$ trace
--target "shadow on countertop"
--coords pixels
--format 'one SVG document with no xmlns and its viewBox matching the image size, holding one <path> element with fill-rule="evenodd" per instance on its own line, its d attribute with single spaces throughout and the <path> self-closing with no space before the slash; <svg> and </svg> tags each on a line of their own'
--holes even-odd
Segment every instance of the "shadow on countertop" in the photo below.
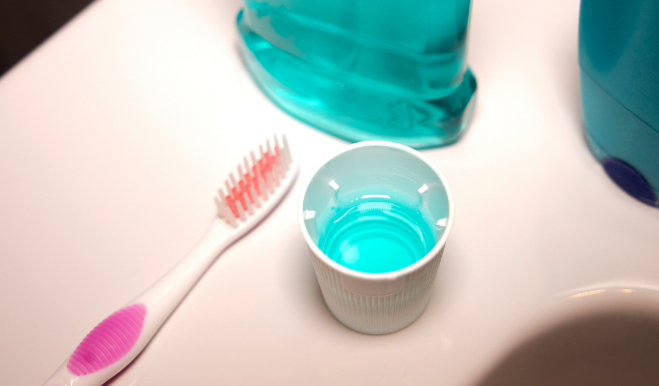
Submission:
<svg viewBox="0 0 659 386">
<path fill-rule="evenodd" d="M 653 386 L 659 384 L 659 319 L 656 313 L 612 311 L 591 315 L 556 326 L 516 348 L 475 386 L 616 386 L 620 385 Z"/>
</svg>

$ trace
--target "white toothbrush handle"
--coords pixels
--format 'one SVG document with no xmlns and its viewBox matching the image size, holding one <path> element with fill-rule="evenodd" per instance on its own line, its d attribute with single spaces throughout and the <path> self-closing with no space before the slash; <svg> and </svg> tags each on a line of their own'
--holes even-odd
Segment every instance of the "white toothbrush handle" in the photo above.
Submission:
<svg viewBox="0 0 659 386">
<path fill-rule="evenodd" d="M 100 386 L 131 362 L 144 348 L 166 320 L 204 273 L 221 253 L 248 230 L 245 226 L 229 232 L 226 225 L 219 219 L 215 219 L 211 228 L 206 235 L 190 253 L 164 276 L 142 293 L 95 327 L 79 345 L 71 357 L 45 382 L 43 386 Z"/>
<path fill-rule="evenodd" d="M 43 386 L 100 386 L 126 366 L 139 354 L 186 295 L 220 254 L 230 245 L 259 224 L 278 204 L 291 188 L 297 176 L 299 168 L 292 160 L 286 139 L 282 137 L 283 143 L 281 149 L 275 137 L 274 152 L 268 140 L 266 153 L 260 148 L 261 157 L 257 162 L 252 153 L 253 164 L 249 165 L 246 156 L 244 160 L 246 174 L 239 165 L 239 184 L 231 174 L 232 186 L 226 181 L 227 195 L 220 190 L 216 202 L 218 209 L 218 215 L 234 227 L 230 232 L 221 218 L 216 218 L 206 236 L 185 258 L 158 281 L 122 308 L 97 325 L 78 346 L 74 352 Z M 248 214 L 244 214 L 243 201 Z"/>
</svg>

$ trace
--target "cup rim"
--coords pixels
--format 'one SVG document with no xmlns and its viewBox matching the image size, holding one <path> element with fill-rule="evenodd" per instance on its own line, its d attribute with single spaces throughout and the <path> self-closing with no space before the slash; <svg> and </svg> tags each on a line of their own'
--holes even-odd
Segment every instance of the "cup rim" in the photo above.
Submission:
<svg viewBox="0 0 659 386">
<path fill-rule="evenodd" d="M 363 141 L 343 147 L 323 158 L 306 177 L 300 191 L 298 199 L 298 220 L 304 239 L 311 250 L 326 264 L 345 275 L 357 278 L 371 280 L 388 279 L 392 280 L 411 273 L 420 269 L 426 265 L 444 248 L 448 236 L 452 228 L 454 213 L 454 204 L 451 190 L 444 176 L 433 163 L 419 152 L 407 146 L 387 141 Z M 447 224 L 442 235 L 433 248 L 420 259 L 406 267 L 393 271 L 378 273 L 373 273 L 358 271 L 344 266 L 338 263 L 325 254 L 311 238 L 305 224 L 304 207 L 304 201 L 310 182 L 323 166 L 333 159 L 347 152 L 363 147 L 386 147 L 401 150 L 419 159 L 431 168 L 439 178 L 445 190 L 448 201 L 448 209 Z"/>
</svg>

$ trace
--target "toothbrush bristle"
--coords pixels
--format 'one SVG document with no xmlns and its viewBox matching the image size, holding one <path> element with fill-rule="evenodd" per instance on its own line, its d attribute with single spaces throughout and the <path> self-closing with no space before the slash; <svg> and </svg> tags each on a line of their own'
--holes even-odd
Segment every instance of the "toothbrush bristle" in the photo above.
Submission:
<svg viewBox="0 0 659 386">
<path fill-rule="evenodd" d="M 215 200 L 218 216 L 234 227 L 238 225 L 237 220 L 244 220 L 255 212 L 255 208 L 260 208 L 262 202 L 268 200 L 269 196 L 275 192 L 276 187 L 280 186 L 288 171 L 291 161 L 290 152 L 285 135 L 281 139 L 281 146 L 279 139 L 275 135 L 273 147 L 269 139 L 265 143 L 265 151 L 263 144 L 259 145 L 260 158 L 256 158 L 252 150 L 249 155 L 250 163 L 247 156 L 243 157 L 243 165 L 239 164 L 237 168 L 237 179 L 232 171 L 225 181 L 226 192 L 222 189 L 218 190 L 218 196 Z"/>
</svg>

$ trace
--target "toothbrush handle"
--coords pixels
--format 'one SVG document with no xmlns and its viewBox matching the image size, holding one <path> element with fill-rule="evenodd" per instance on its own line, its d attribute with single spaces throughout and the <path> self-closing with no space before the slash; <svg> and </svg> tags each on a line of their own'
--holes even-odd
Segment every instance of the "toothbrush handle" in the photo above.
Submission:
<svg viewBox="0 0 659 386">
<path fill-rule="evenodd" d="M 144 348 L 174 310 L 218 256 L 239 237 L 239 232 L 234 231 L 227 235 L 226 228 L 219 219 L 215 219 L 213 225 L 207 234 L 187 256 L 164 276 L 141 294 L 97 325 L 83 340 L 63 365 L 45 382 L 43 386 L 100 386 L 131 362 Z"/>
</svg>

